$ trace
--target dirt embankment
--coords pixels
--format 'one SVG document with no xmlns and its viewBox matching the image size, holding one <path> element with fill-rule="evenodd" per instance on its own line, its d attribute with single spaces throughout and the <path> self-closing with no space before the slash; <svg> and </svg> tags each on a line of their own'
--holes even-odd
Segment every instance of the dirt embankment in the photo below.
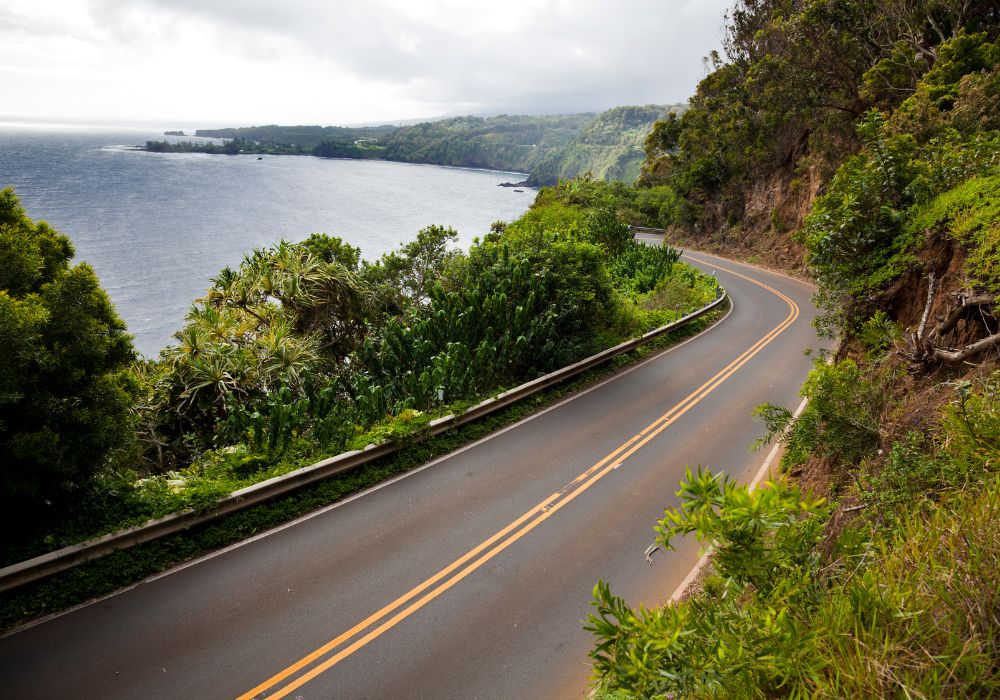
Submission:
<svg viewBox="0 0 1000 700">
<path fill-rule="evenodd" d="M 671 239 L 682 245 L 686 245 L 801 276 L 806 275 L 804 246 L 793 238 L 801 227 L 830 172 L 830 167 L 817 167 L 809 155 L 807 137 L 803 138 L 787 150 L 787 154 L 776 168 L 751 179 L 733 183 L 722 193 L 704 202 L 699 222 L 690 230 L 671 230 Z"/>
<path fill-rule="evenodd" d="M 911 334 L 916 333 L 923 321 L 928 329 L 939 324 L 955 310 L 957 298 L 970 293 L 965 267 L 966 255 L 962 245 L 944 231 L 928 230 L 923 248 L 917 255 L 918 263 L 893 283 L 873 302 L 872 307 L 883 311 L 902 331 L 884 362 L 892 367 L 894 379 L 888 387 L 884 411 L 879 421 L 878 451 L 868 459 L 864 471 L 875 474 L 882 470 L 895 444 L 920 436 L 930 444 L 935 442 L 939 428 L 938 422 L 946 405 L 956 400 L 955 388 L 959 382 L 985 379 L 1000 369 L 1000 352 L 995 348 L 978 353 L 966 361 L 914 361 Z M 839 506 L 831 518 L 826 535 L 827 544 L 833 543 L 847 524 L 859 514 L 860 505 L 857 496 L 859 465 L 845 469 L 823 458 L 815 456 L 791 472 L 801 485 L 815 494 L 839 498 Z M 998 321 L 993 311 L 970 307 L 941 340 L 949 347 L 962 347 L 997 332 Z M 857 338 L 846 338 L 840 347 L 836 359 L 853 358 L 862 362 L 867 352 Z M 868 365 L 873 375 L 879 368 Z"/>
</svg>

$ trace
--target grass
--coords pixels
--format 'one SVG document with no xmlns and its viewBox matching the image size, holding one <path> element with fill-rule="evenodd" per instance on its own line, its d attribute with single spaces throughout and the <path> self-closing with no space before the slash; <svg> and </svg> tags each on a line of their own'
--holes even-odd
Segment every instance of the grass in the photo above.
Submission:
<svg viewBox="0 0 1000 700">
<path fill-rule="evenodd" d="M 179 563 L 259 533 L 339 500 L 450 452 L 520 420 L 574 392 L 605 378 L 707 328 L 725 312 L 719 309 L 600 367 L 524 400 L 502 411 L 438 436 L 419 441 L 409 441 L 399 452 L 353 471 L 302 489 L 289 496 L 239 512 L 185 532 L 107 555 L 51 577 L 0 595 L 0 629 L 8 629 L 33 618 L 67 608 L 137 582 Z"/>
<path fill-rule="evenodd" d="M 928 204 L 920 208 L 910 228 L 916 232 L 934 228 L 942 228 L 952 237 L 965 245 L 968 251 L 967 274 L 973 286 L 993 292 L 1000 292 L 1000 175 L 972 178 L 958 186 L 941 194 Z"/>
<path fill-rule="evenodd" d="M 866 551 L 873 564 L 840 588 L 811 615 L 810 626 L 821 674 L 814 687 L 829 697 L 942 697 L 985 698 L 1000 695 L 1000 480 L 995 477 L 982 483 L 980 488 L 952 492 L 931 507 L 914 509 L 901 520 L 897 529 L 876 534 Z"/>
</svg>

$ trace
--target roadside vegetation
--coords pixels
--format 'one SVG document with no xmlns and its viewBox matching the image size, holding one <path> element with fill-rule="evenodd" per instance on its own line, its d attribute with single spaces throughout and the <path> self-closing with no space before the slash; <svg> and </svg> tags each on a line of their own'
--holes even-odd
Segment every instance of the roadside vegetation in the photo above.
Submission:
<svg viewBox="0 0 1000 700">
<path fill-rule="evenodd" d="M 644 178 L 664 200 L 663 220 L 693 241 L 703 237 L 742 253 L 794 236 L 818 285 L 821 329 L 841 339 L 836 356 L 819 358 L 801 393 L 810 401 L 798 419 L 775 405 L 757 408 L 769 440 L 785 444 L 780 475 L 754 493 L 719 472 L 693 465 L 678 492 L 682 505 L 667 510 L 655 528 L 661 547 L 691 533 L 714 549 L 710 573 L 684 601 L 659 609 L 636 608 L 599 582 L 587 627 L 595 636 L 593 662 L 599 697 L 748 698 L 780 697 L 979 698 L 1000 697 L 1000 323 L 998 315 L 1000 252 L 997 182 L 1000 177 L 1000 5 L 990 2 L 739 3 L 728 21 L 728 61 L 718 60 L 682 119 L 662 123 L 653 131 Z M 817 180 L 802 218 L 787 230 L 739 211 L 759 182 L 794 181 L 810 171 Z M 805 142 L 786 140 L 805 130 Z"/>
<path fill-rule="evenodd" d="M 679 261 L 676 249 L 644 246 L 631 239 L 618 188 L 588 180 L 545 189 L 534 207 L 516 222 L 498 223 L 466 252 L 454 248 L 455 231 L 433 225 L 419 232 L 415 240 L 373 262 L 361 260 L 359 250 L 337 238 L 318 234 L 296 244 L 284 242 L 247 254 L 238 269 L 222 269 L 205 296 L 193 304 L 185 326 L 157 360 L 136 361 L 124 328 L 86 265 L 67 268 L 71 250 L 68 239 L 29 219 L 10 190 L 3 193 L 3 269 L 11 271 L 0 300 L 8 300 L 18 324 L 3 324 L 15 353 L 5 356 L 0 404 L 0 446 L 4 451 L 4 565 L 185 508 L 209 508 L 220 496 L 341 452 L 388 440 L 409 443 L 420 437 L 433 417 L 460 412 L 478 401 L 662 325 L 716 298 L 716 282 Z M 73 274 L 85 279 L 95 316 L 74 315 L 73 343 L 36 325 L 67 326 L 58 310 L 43 305 L 58 289 L 48 278 Z M 32 434 L 41 414 L 63 404 L 76 422 L 60 428 L 52 443 Z M 91 450 L 55 448 L 79 435 L 101 439 Z M 15 280 L 13 263 L 34 249 L 41 251 L 21 266 L 40 279 Z M 59 397 L 39 393 L 42 380 L 59 386 Z M 93 383 L 99 388 L 92 409 L 83 404 Z"/>
<path fill-rule="evenodd" d="M 339 475 L 299 490 L 289 495 L 187 530 L 182 533 L 125 549 L 81 564 L 69 570 L 0 595 L 0 629 L 7 629 L 25 621 L 108 594 L 204 553 L 242 540 L 325 506 L 491 434 L 613 374 L 711 326 L 725 310 L 713 312 L 572 379 L 516 403 L 499 412 L 427 439 L 404 439 L 399 451 L 361 469 Z"/>
</svg>

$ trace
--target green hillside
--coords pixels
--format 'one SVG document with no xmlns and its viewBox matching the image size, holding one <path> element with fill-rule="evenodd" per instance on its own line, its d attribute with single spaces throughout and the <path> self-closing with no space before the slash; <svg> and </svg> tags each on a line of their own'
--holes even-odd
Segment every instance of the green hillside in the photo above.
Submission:
<svg viewBox="0 0 1000 700">
<path fill-rule="evenodd" d="M 618 107 L 600 114 L 589 123 L 576 138 L 541 158 L 532 171 L 532 180 L 540 184 L 549 184 L 590 171 L 598 179 L 633 182 L 639 174 L 645 158 L 643 146 L 646 137 L 657 120 L 665 118 L 671 111 L 680 112 L 681 108 L 648 105 L 641 107 Z"/>
<path fill-rule="evenodd" d="M 764 404 L 757 409 L 763 440 L 783 442 L 785 453 L 771 481 L 754 492 L 725 474 L 726 464 L 692 465 L 672 507 L 651 528 L 663 550 L 690 534 L 715 550 L 707 574 L 683 601 L 651 610 L 617 596 L 606 583 L 597 583 L 590 629 L 598 698 L 1000 698 L 1000 188 L 1000 3 L 852 0 L 742 1 L 726 19 L 726 59 L 717 56 L 682 117 L 658 122 L 647 142 L 648 158 L 636 191 L 623 190 L 621 210 L 669 229 L 669 240 L 797 270 L 815 280 L 820 329 L 840 340 L 833 357 L 819 357 L 801 392 L 810 401 L 798 418 L 782 407 Z"/>
<path fill-rule="evenodd" d="M 197 130 L 196 136 L 227 139 L 238 143 L 240 151 L 315 155 L 323 157 L 384 159 L 393 161 L 491 169 L 527 173 L 531 185 L 555 184 L 559 180 L 590 172 L 598 179 L 632 181 L 639 175 L 644 158 L 643 143 L 655 122 L 666 117 L 672 111 L 680 113 L 684 107 L 647 105 L 615 108 L 599 114 L 589 113 L 538 116 L 502 115 L 491 117 L 464 116 L 408 126 L 338 127 L 272 125 L 237 128 Z M 151 142 L 146 149 L 160 151 L 191 150 L 222 152 L 218 145 Z"/>
</svg>

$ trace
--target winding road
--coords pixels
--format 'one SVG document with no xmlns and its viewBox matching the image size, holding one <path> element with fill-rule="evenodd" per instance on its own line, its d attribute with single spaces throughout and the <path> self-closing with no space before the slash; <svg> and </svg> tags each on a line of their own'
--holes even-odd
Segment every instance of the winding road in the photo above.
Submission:
<svg viewBox="0 0 1000 700">
<path fill-rule="evenodd" d="M 582 630 L 594 584 L 601 578 L 633 604 L 665 603 L 699 558 L 694 539 L 646 564 L 643 552 L 653 540 L 653 524 L 670 504 L 686 466 L 706 465 L 749 481 L 764 459 L 747 448 L 763 429 L 751 416 L 752 407 L 766 401 L 794 409 L 811 361 L 802 351 L 821 346 L 812 327 L 811 289 L 799 281 L 700 253 L 689 253 L 683 259 L 717 275 L 734 302 L 730 315 L 707 331 L 519 423 L 394 480 L 270 532 L 194 561 L 133 588 L 0 638 L 0 687 L 7 698 L 458 698 L 582 698 L 588 691 L 590 635 Z"/>
</svg>

